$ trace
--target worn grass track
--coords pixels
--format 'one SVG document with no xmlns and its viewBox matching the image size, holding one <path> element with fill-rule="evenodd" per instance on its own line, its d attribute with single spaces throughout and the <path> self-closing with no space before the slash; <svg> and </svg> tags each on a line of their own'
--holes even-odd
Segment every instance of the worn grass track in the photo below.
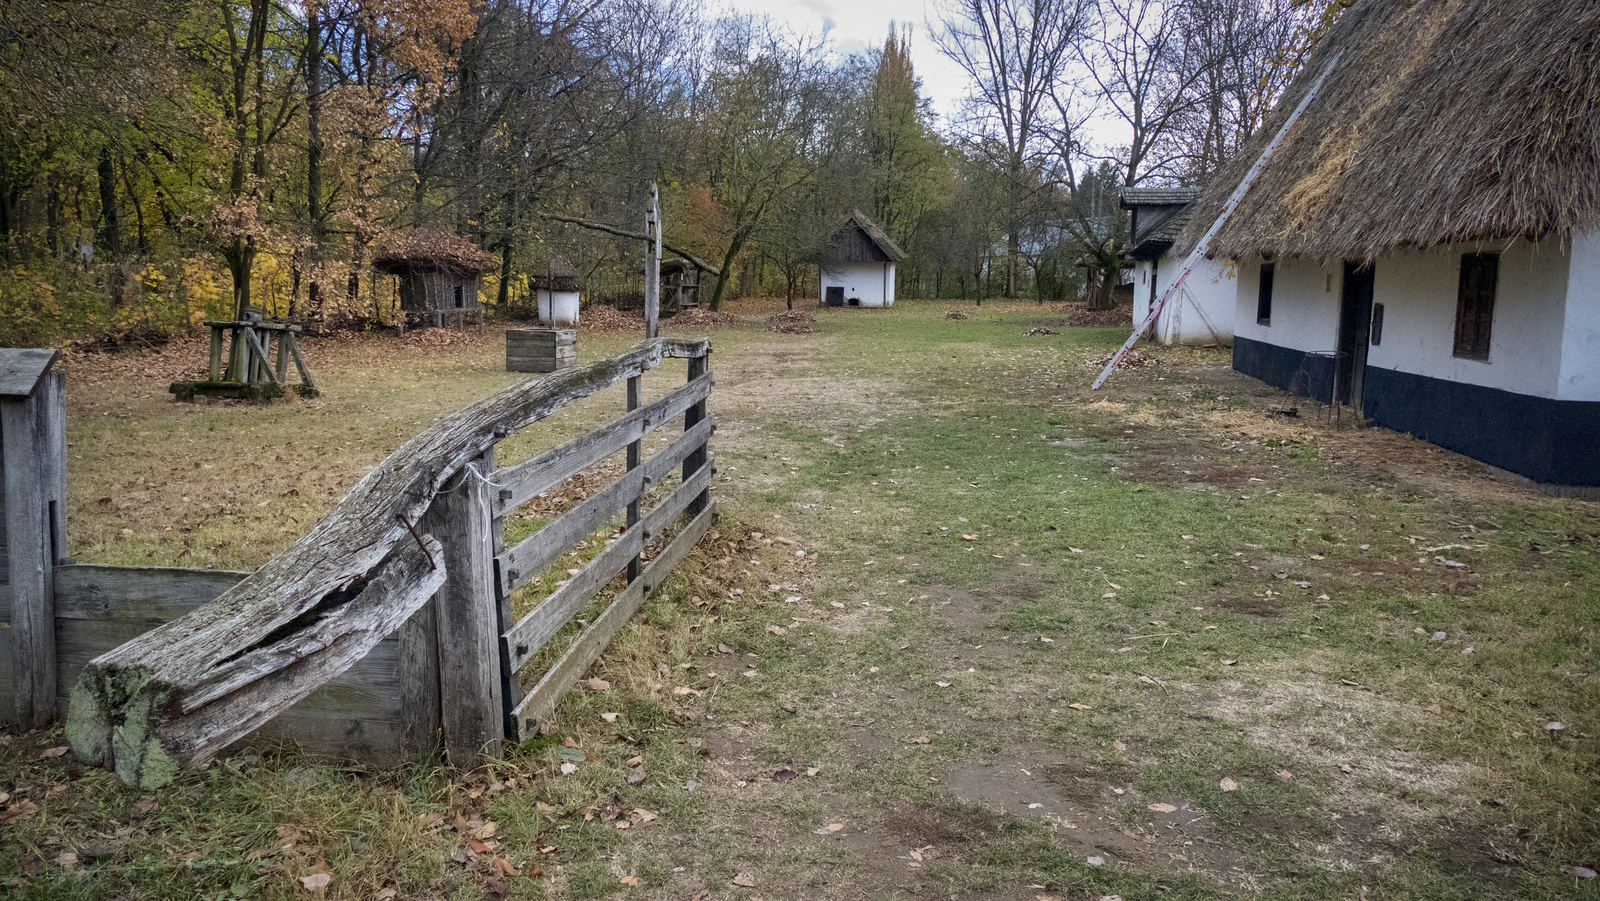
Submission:
<svg viewBox="0 0 1600 901">
<path fill-rule="evenodd" d="M 1092 396 L 1088 364 L 1123 337 L 1111 328 L 1028 338 L 1021 333 L 1058 313 L 987 305 L 947 321 L 945 305 L 903 303 L 893 310 L 823 313 L 817 334 L 794 336 L 736 328 L 715 333 L 718 484 L 725 518 L 595 670 L 610 686 L 573 694 L 563 707 L 563 734 L 525 746 L 488 771 L 370 774 L 304 765 L 290 753 L 240 756 L 145 800 L 41 752 L 52 736 L 17 736 L 0 748 L 0 789 L 41 808 L 0 832 L 0 870 L 21 874 L 17 889 L 34 897 L 292 897 L 320 859 L 333 875 L 327 897 L 394 897 L 723 898 L 1556 898 L 1598 894 L 1560 867 L 1597 866 L 1596 626 L 1600 619 L 1600 515 L 1595 504 L 1545 498 L 1493 481 L 1475 463 L 1381 431 L 1336 431 L 1313 418 L 1270 415 L 1283 401 L 1228 369 L 1224 352 L 1163 349 Z M 421 423 L 506 383 L 493 340 L 402 352 L 370 340 L 345 364 L 314 361 L 326 404 L 184 409 L 136 389 L 115 405 L 85 391 L 73 395 L 73 524 L 82 560 L 254 566 L 328 505 L 343 480 Z M 514 452 L 550 445 L 600 418 L 600 399 Z M 583 360 L 626 345 L 632 336 L 584 337 Z M 645 380 L 653 397 L 682 380 L 676 373 Z M 231 453 L 251 474 L 227 471 Z"/>
</svg>

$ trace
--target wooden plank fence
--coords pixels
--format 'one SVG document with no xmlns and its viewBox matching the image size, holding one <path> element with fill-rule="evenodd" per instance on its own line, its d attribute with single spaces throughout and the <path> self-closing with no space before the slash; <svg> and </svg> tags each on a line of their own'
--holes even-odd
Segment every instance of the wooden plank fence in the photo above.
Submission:
<svg viewBox="0 0 1600 901">
<path fill-rule="evenodd" d="M 83 761 L 112 768 L 128 784 L 154 788 L 243 739 L 293 739 L 309 752 L 385 765 L 443 748 L 457 766 L 468 766 L 548 724 L 557 703 L 671 569 L 706 532 L 716 512 L 710 498 L 709 340 L 652 339 L 614 358 L 517 384 L 434 424 L 380 463 L 298 543 L 250 574 L 157 568 L 76 566 L 58 556 L 42 566 L 47 582 L 23 562 L 65 550 L 64 522 L 37 513 L 63 510 L 65 476 L 64 438 L 59 452 L 60 486 L 14 495 L 5 397 L 0 397 L 0 437 L 5 445 L 8 576 L 10 642 L 0 656 L 13 678 L 0 686 L 0 716 L 13 709 L 24 723 L 41 724 L 65 713 L 68 739 Z M 619 419 L 523 462 L 497 469 L 493 449 L 504 438 L 617 381 L 627 382 L 629 409 Z M 526 502 L 624 448 L 630 465 L 617 481 L 510 548 L 503 547 L 503 518 Z M 512 592 L 626 510 L 627 526 L 591 561 L 519 620 L 512 620 Z M 581 609 L 619 575 L 625 577 L 602 614 L 552 652 L 556 662 L 524 689 L 521 670 Z M 639 404 L 641 376 L 668 358 L 688 359 L 688 383 L 649 405 Z M 647 461 L 639 458 L 643 437 L 681 416 L 684 432 Z M 650 510 L 640 509 L 654 487 L 681 464 L 681 483 Z M 23 555 L 12 515 L 25 507 L 34 536 Z M 48 437 L 61 433 L 44 414 L 34 413 Z M 660 547 L 646 566 L 640 558 L 650 547 Z"/>
</svg>

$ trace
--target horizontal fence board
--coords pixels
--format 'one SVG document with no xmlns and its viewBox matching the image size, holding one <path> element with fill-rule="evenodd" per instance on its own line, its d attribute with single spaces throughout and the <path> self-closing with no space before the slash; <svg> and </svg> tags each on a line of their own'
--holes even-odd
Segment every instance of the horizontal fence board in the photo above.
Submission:
<svg viewBox="0 0 1600 901">
<path fill-rule="evenodd" d="M 508 595 L 617 513 L 627 504 L 639 496 L 644 488 L 662 479 L 681 461 L 705 444 L 714 429 L 713 421 L 708 419 L 683 434 L 665 449 L 650 458 L 643 466 L 627 472 L 609 486 L 584 501 L 498 557 L 496 563 L 502 592 Z"/>
<path fill-rule="evenodd" d="M 501 487 L 493 509 L 495 517 L 503 516 L 543 492 L 619 450 L 666 422 L 685 412 L 688 408 L 709 396 L 713 381 L 708 377 L 702 377 L 637 410 L 632 411 L 602 427 L 522 462 L 495 471 L 493 481 Z"/>
<path fill-rule="evenodd" d="M 589 600 L 643 549 L 648 536 L 658 534 L 710 484 L 712 468 L 708 465 L 646 515 L 635 527 L 628 530 L 594 558 L 570 580 L 547 597 L 505 633 L 505 647 L 513 668 L 519 668 Z"/>
<path fill-rule="evenodd" d="M 123 567 L 80 564 L 55 568 L 57 675 L 62 706 L 87 661 L 212 600 L 249 573 L 156 567 Z M 306 754 L 383 765 L 399 762 L 399 650 L 397 637 L 386 638 L 347 671 L 321 687 L 241 744 L 258 745 L 293 740 Z M 9 678 L 0 683 L 0 708 L 10 720 L 12 689 Z M 0 672 L 9 673 L 9 642 L 0 643 Z"/>
<path fill-rule="evenodd" d="M 624 624 L 632 618 L 648 595 L 705 534 L 715 516 L 715 504 L 711 503 L 673 540 L 658 558 L 647 567 L 640 577 L 630 584 L 545 674 L 517 707 L 513 715 L 521 739 L 527 739 L 540 730 L 541 722 L 549 720 L 563 695 L 599 657 Z"/>
</svg>

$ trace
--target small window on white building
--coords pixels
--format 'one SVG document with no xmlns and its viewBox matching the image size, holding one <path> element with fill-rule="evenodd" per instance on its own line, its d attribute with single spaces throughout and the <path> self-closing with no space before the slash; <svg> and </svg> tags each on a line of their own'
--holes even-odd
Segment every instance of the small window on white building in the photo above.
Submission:
<svg viewBox="0 0 1600 901">
<path fill-rule="evenodd" d="M 1498 254 L 1492 253 L 1463 254 L 1462 259 L 1455 327 L 1453 355 L 1459 358 L 1487 361 L 1489 357 L 1491 328 L 1498 276 Z"/>
<path fill-rule="evenodd" d="M 1270 326 L 1275 267 L 1275 263 L 1266 263 L 1261 266 L 1258 293 L 1258 301 L 1256 321 L 1259 325 Z"/>
</svg>

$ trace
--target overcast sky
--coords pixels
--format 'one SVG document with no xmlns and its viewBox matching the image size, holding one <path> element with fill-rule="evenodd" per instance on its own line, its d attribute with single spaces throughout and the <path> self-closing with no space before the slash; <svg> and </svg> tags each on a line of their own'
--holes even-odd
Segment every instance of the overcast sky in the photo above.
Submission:
<svg viewBox="0 0 1600 901">
<path fill-rule="evenodd" d="M 928 36 L 925 21 L 934 9 L 929 0 L 723 0 L 732 8 L 769 15 L 775 22 L 786 24 L 796 32 L 818 34 L 826 32 L 835 51 L 846 56 L 883 44 L 891 22 L 912 25 L 912 59 L 914 68 L 923 85 L 923 96 L 931 99 L 944 124 L 954 115 L 959 99 L 966 91 L 964 74 L 937 51 Z"/>
</svg>

